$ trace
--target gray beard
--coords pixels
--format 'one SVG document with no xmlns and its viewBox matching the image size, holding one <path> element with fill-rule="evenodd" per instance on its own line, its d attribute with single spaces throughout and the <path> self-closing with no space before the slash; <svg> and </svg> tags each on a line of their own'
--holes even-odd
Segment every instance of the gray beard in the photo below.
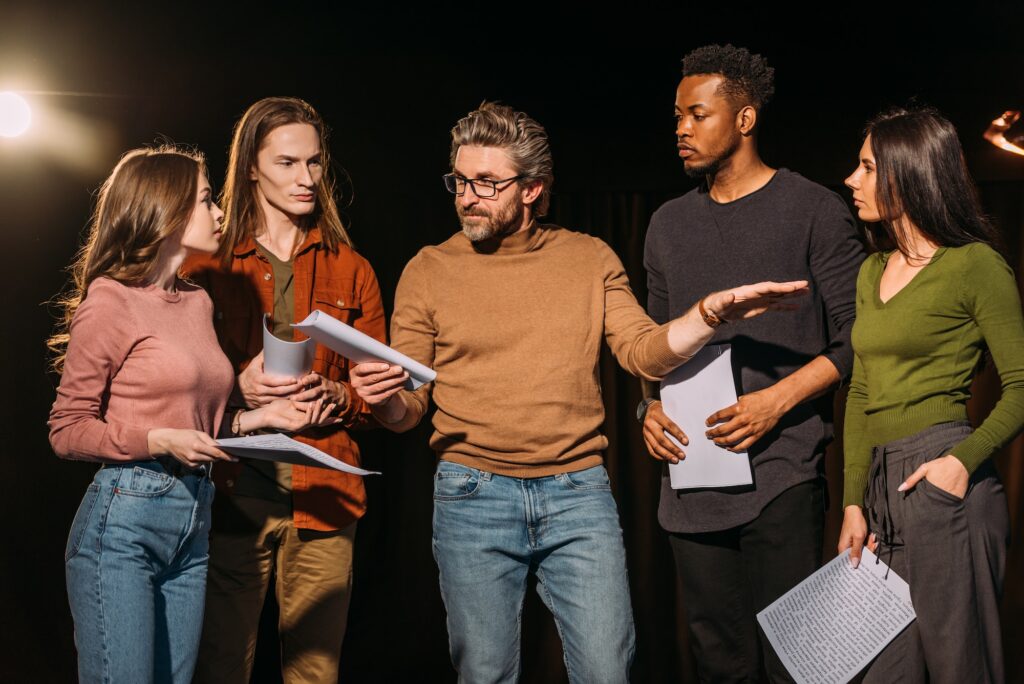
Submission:
<svg viewBox="0 0 1024 684">
<path fill-rule="evenodd" d="M 471 242 L 476 243 L 506 236 L 515 232 L 521 226 L 526 206 L 521 203 L 516 203 L 511 206 L 509 211 L 489 217 L 484 217 L 485 221 L 469 223 L 461 213 L 459 215 L 461 227 L 464 234 Z"/>
</svg>

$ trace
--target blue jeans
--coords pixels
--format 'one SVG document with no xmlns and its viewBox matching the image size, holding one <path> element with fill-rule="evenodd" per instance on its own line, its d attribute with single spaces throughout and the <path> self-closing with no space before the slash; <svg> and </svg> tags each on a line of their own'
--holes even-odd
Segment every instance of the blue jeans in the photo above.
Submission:
<svg viewBox="0 0 1024 684">
<path fill-rule="evenodd" d="M 440 587 L 446 608 L 452 660 L 461 681 L 476 684 L 518 681 L 520 666 L 520 621 L 529 572 L 536 574 L 540 596 L 553 615 L 562 643 L 570 682 L 594 684 L 626 682 L 634 653 L 634 630 L 621 528 L 604 466 L 547 477 L 523 479 L 496 475 L 443 460 L 438 466 L 434 486 L 433 549 L 440 573 Z"/>
<path fill-rule="evenodd" d="M 211 506 L 214 488 L 204 468 L 172 476 L 158 460 L 105 466 L 98 471 L 78 510 L 70 531 L 65 557 L 67 589 L 74 622 L 80 681 L 84 683 L 101 682 L 188 682 L 192 679 L 202 626 Z"/>
</svg>

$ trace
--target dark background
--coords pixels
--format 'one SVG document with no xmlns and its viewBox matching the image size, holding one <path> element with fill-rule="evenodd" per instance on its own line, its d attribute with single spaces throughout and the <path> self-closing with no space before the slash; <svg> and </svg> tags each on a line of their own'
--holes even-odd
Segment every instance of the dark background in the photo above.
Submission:
<svg viewBox="0 0 1024 684">
<path fill-rule="evenodd" d="M 95 466 L 57 461 L 47 445 L 45 421 L 57 379 L 47 374 L 43 342 L 54 322 L 43 302 L 59 291 L 92 207 L 92 194 L 124 150 L 162 138 L 196 145 L 207 154 L 215 186 L 222 179 L 231 126 L 250 103 L 267 95 L 295 95 L 312 102 L 331 125 L 334 158 L 352 180 L 341 184 L 348 224 L 358 248 L 375 266 L 389 311 L 400 269 L 424 245 L 440 242 L 457 229 L 450 197 L 443 189 L 451 125 L 486 97 L 529 111 L 550 133 L 556 168 L 553 220 L 605 238 L 624 260 L 638 295 L 644 297 L 642 246 L 647 220 L 660 203 L 691 188 L 674 150 L 672 108 L 680 57 L 701 44 L 730 41 L 766 55 L 776 70 L 777 97 L 766 112 L 761 145 L 766 160 L 841 191 L 841 181 L 854 167 L 864 121 L 883 107 L 915 98 L 943 109 L 957 125 L 987 208 L 1004 232 L 1010 263 L 1020 270 L 1024 159 L 998 150 L 980 138 L 988 122 L 1007 108 L 1024 108 L 1024 12 L 1017 3 L 903 9 L 890 4 L 849 3 L 810 10 L 780 10 L 771 5 L 681 3 L 659 7 L 634 2 L 607 12 L 589 4 L 563 11 L 550 4 L 456 3 L 413 9 L 388 6 L 373 12 L 317 2 L 237 9 L 177 3 L 145 7 L 8 3 L 0 7 L 0 90 L 43 91 L 29 97 L 40 120 L 32 136 L 0 142 L 0 254 L 6 259 L 2 369 L 2 440 L 7 458 L 0 494 L 8 538 L 0 565 L 1 681 L 73 681 L 74 651 L 61 562 L 67 529 Z M 406 435 L 362 435 L 366 462 L 385 475 L 367 480 L 371 509 L 359 528 L 354 595 L 341 667 L 345 681 L 454 681 L 430 540 L 432 454 L 427 448 L 428 425 Z M 603 372 L 611 446 L 608 456 L 627 544 L 638 635 L 634 681 L 692 681 L 691 663 L 670 553 L 655 519 L 659 467 L 645 454 L 632 413 L 640 394 L 636 383 L 604 361 Z M 524 618 L 524 682 L 564 681 L 560 647 L 552 621 L 531 593 Z M 1011 677 L 1024 677 L 1019 644 L 1024 636 L 1024 560 L 1018 543 L 1012 550 L 1003 615 Z M 1024 452 L 1020 439 L 998 459 L 1008 486 L 1015 539 L 1021 535 Z M 266 614 L 255 680 L 276 681 L 272 604 Z M 980 415 L 998 396 L 998 381 L 982 378 L 974 411 Z M 826 538 L 826 556 L 835 545 L 839 507 L 835 497 Z M 841 487 L 841 462 L 831 453 L 828 473 L 833 493 Z"/>
</svg>

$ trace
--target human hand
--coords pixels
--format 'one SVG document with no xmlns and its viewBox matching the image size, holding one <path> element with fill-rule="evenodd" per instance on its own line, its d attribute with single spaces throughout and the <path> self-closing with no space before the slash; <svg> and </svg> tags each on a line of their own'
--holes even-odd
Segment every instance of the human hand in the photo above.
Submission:
<svg viewBox="0 0 1024 684">
<path fill-rule="evenodd" d="M 379 362 L 367 362 L 353 366 L 350 370 L 350 383 L 356 394 L 372 407 L 381 407 L 388 403 L 393 396 L 402 390 L 409 377 L 408 373 L 401 367 Z"/>
<path fill-rule="evenodd" d="M 726 321 L 752 318 L 771 310 L 794 310 L 796 305 L 786 300 L 805 295 L 809 292 L 807 280 L 799 280 L 780 283 L 769 281 L 737 287 L 707 295 L 703 301 L 705 309 L 719 318 Z"/>
<path fill-rule="evenodd" d="M 967 491 L 969 475 L 965 467 L 959 459 L 952 455 L 946 455 L 923 464 L 896 489 L 901 492 L 911 490 L 922 479 L 927 479 L 929 483 L 958 498 L 963 499 Z"/>
<path fill-rule="evenodd" d="M 238 376 L 237 381 L 238 387 L 247 406 L 254 408 L 262 407 L 277 399 L 290 396 L 304 389 L 304 385 L 297 378 L 284 378 L 267 375 L 264 371 L 264 354 L 262 350 Z"/>
<path fill-rule="evenodd" d="M 841 555 L 848 547 L 851 551 L 850 556 L 851 565 L 855 568 L 859 566 L 868 528 L 861 507 L 857 505 L 849 505 L 844 510 L 844 518 L 839 537 L 838 550 Z M 876 552 L 878 544 L 874 534 L 871 534 L 868 547 L 872 552 Z"/>
<path fill-rule="evenodd" d="M 770 387 L 765 389 L 740 396 L 735 404 L 718 411 L 707 418 L 706 424 L 713 427 L 706 432 L 706 436 L 717 444 L 735 452 L 745 451 L 774 427 L 787 410 L 787 406 L 774 388 Z"/>
<path fill-rule="evenodd" d="M 152 456 L 169 455 L 188 467 L 197 467 L 202 464 L 220 460 L 233 461 L 237 459 L 222 451 L 211 436 L 203 432 L 189 429 L 157 428 L 149 431 L 147 437 L 149 451 Z"/>
<path fill-rule="evenodd" d="M 303 402 L 287 399 L 277 399 L 260 408 L 243 412 L 238 418 L 238 432 L 247 433 L 261 429 L 275 429 L 290 432 L 299 432 L 312 427 L 321 427 L 338 424 L 342 419 L 332 415 L 336 407 L 335 403 L 329 403 L 322 397 L 314 401 Z"/>
<path fill-rule="evenodd" d="M 685 454 L 681 448 L 669 439 L 667 433 L 671 435 L 683 445 L 688 445 L 688 439 L 684 432 L 664 413 L 661 400 L 652 403 L 648 406 L 643 423 L 643 435 L 646 446 L 651 456 L 656 459 L 666 461 L 674 464 L 685 458 Z"/>
<path fill-rule="evenodd" d="M 294 395 L 289 397 L 292 401 L 303 402 L 310 402 L 324 397 L 326 402 L 334 404 L 342 410 L 348 405 L 349 393 L 344 383 L 328 379 L 315 372 L 307 375 L 298 380 L 305 389 Z"/>
</svg>

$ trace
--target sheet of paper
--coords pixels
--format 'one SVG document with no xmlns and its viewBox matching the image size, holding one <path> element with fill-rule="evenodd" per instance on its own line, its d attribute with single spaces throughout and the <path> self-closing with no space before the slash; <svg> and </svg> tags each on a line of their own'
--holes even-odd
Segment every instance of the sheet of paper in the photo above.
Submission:
<svg viewBox="0 0 1024 684">
<path fill-rule="evenodd" d="M 798 684 L 844 684 L 852 679 L 891 641 L 916 618 L 911 601 L 908 584 L 865 547 L 859 567 L 854 569 L 849 560 L 849 551 L 844 552 L 799 584 L 757 615 L 758 621 L 781 660 Z"/>
<path fill-rule="evenodd" d="M 671 487 L 675 489 L 740 486 L 752 484 L 752 473 L 747 452 L 733 453 L 705 437 L 707 417 L 737 401 L 731 363 L 731 347 L 727 345 L 709 345 L 700 350 L 694 357 L 662 379 L 660 394 L 663 410 L 687 435 L 690 443 L 682 449 L 687 456 L 678 463 L 668 465 Z"/>
<path fill-rule="evenodd" d="M 293 325 L 311 338 L 356 363 L 379 361 L 400 366 L 408 372 L 410 377 L 405 388 L 412 390 L 432 381 L 436 378 L 436 372 L 367 335 L 319 310 L 313 310 L 305 320 Z"/>
<path fill-rule="evenodd" d="M 281 340 L 272 333 L 269 327 L 269 316 L 265 313 L 263 318 L 264 368 L 266 374 L 288 378 L 301 378 L 312 370 L 316 346 L 316 341 L 311 338 L 301 341 L 289 341 Z"/>
<path fill-rule="evenodd" d="M 233 456 L 325 468 L 330 468 L 344 472 L 362 476 L 381 473 L 377 471 L 370 471 L 347 464 L 311 446 L 293 439 L 285 435 L 276 433 L 243 437 L 219 439 L 216 443 L 225 451 Z"/>
</svg>

